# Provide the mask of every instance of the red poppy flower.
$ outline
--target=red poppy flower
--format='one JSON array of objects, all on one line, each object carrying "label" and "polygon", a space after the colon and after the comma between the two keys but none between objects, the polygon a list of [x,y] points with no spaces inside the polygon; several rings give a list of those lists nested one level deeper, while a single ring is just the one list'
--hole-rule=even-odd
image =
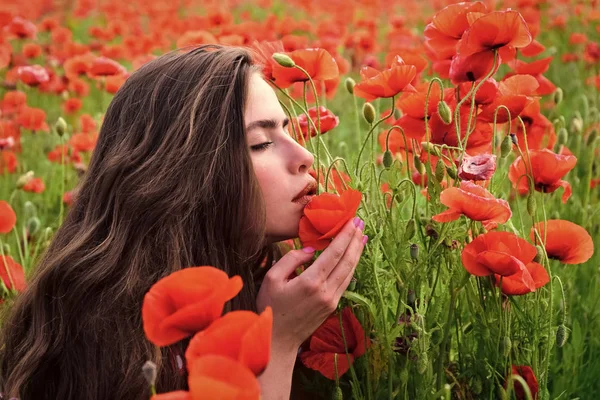
[{"label": "red poppy flower", "polygon": [[37,29],[35,24],[28,20],[22,18],[16,15],[4,29],[9,33],[21,39],[35,39],[37,33]]},{"label": "red poppy flower", "polygon": [[251,49],[254,53],[254,59],[257,64],[261,66],[263,75],[266,80],[274,80],[273,73],[273,67],[276,63],[272,57],[274,53],[283,53],[285,50],[282,41],[275,41],[271,42],[265,41],[259,42],[255,41]]},{"label": "red poppy flower", "polygon": [[491,72],[494,65],[494,54],[488,51],[483,51],[468,55],[458,54],[452,58],[449,69],[449,77],[454,85],[465,82],[474,82],[482,79],[490,73],[494,74],[498,69],[502,58],[499,55],[493,72]]},{"label": "red poppy flower", "polygon": [[458,177],[464,180],[478,181],[491,179],[496,169],[496,156],[491,154],[484,154],[473,156],[469,156],[465,152],[462,163],[459,167],[458,173]]},{"label": "red poppy flower", "polygon": [[[516,59],[511,65],[515,74],[532,75],[537,81],[539,86],[534,94],[540,96],[552,94],[556,90],[556,86],[542,74],[548,70],[550,64],[553,59],[553,55],[545,58],[528,63]],[[507,77],[511,76],[507,73]]]},{"label": "red poppy flower", "polygon": [[120,75],[126,73],[126,69],[122,65],[115,61],[106,57],[101,56],[95,58],[91,63],[89,67],[88,74],[91,78],[96,78],[106,76]]},{"label": "red poppy flower", "polygon": [[0,153],[0,174],[9,173],[14,173],[18,164],[17,158],[14,152],[7,150],[2,150]]},{"label": "red poppy flower", "polygon": [[380,71],[370,67],[363,67],[360,72],[362,78],[361,82],[355,85],[354,90],[354,94],[369,101],[379,98],[386,98],[395,96],[401,92],[416,92],[416,90],[411,84],[416,75],[416,67],[412,65],[406,65],[399,56],[395,56],[394,60],[390,68]]},{"label": "red poppy flower", "polygon": [[[513,365],[511,369],[513,375],[517,375],[522,377],[525,381],[528,387],[532,397],[535,400],[538,398],[539,387],[537,379],[531,367],[524,365],[519,366]],[[524,400],[527,398],[521,383],[515,380],[514,383],[514,389],[515,395],[517,400]]]},{"label": "red poppy flower", "polygon": [[553,123],[545,117],[540,111],[540,104],[537,99],[531,103],[521,112],[520,116],[524,123],[525,132],[523,132],[523,128],[520,123],[516,124],[516,133],[518,142],[522,149],[525,148],[525,134],[526,132],[527,140],[527,145],[530,151],[544,148],[553,149],[557,139]]},{"label": "red poppy flower", "polygon": [[323,106],[319,106],[319,111],[317,116],[317,108],[313,107],[308,110],[308,118],[306,114],[300,114],[297,120],[304,138],[305,139],[309,139],[309,131],[312,138],[317,135],[314,127],[308,120],[309,116],[313,122],[315,127],[320,128],[320,133],[323,134],[336,127],[339,123],[339,118],[336,116],[329,110]]},{"label": "red poppy flower", "polygon": [[462,215],[474,221],[481,221],[484,227],[488,230],[496,228],[498,224],[504,223],[508,221],[512,215],[508,202],[504,200],[495,198],[491,193],[482,187],[468,181],[462,181],[459,188],[455,187],[451,187],[442,191],[440,198],[441,203],[449,207],[449,209],[432,217],[435,222],[448,222],[456,220]]},{"label": "red poppy flower", "polygon": [[575,167],[577,161],[576,156],[556,154],[546,148],[539,150],[530,150],[528,160],[531,170],[526,169],[525,163],[520,156],[510,165],[508,177],[518,191],[522,195],[528,193],[529,189],[529,179],[525,176],[528,172],[532,172],[535,188],[535,190],[546,193],[552,193],[560,187],[564,187],[564,192],[562,198],[563,204],[571,197],[572,191],[570,183],[561,179],[572,169]]},{"label": "red poppy flower", "polygon": [[260,400],[260,386],[253,372],[242,364],[227,357],[216,355],[209,355],[196,359],[188,365],[189,371],[188,383],[190,396],[191,400],[213,399],[228,400]]},{"label": "red poppy flower", "polygon": [[224,356],[238,361],[243,365],[247,367],[256,375],[261,374],[269,362],[271,347],[272,323],[272,309],[268,307],[261,315],[248,311],[232,311],[214,322],[206,329],[197,333],[190,342],[185,355],[186,359],[189,363],[196,359],[212,354]]},{"label": "red poppy flower", "polygon": [[46,114],[44,110],[39,108],[34,108],[25,106],[21,110],[18,115],[16,120],[19,125],[26,129],[34,130],[49,131],[49,128],[46,122]]},{"label": "red poppy flower", "polygon": [[3,259],[0,255],[0,278],[6,287],[10,290],[22,291],[26,287],[24,271],[22,266],[14,260],[11,256],[5,255]]},{"label": "red poppy flower", "polygon": [[69,143],[75,152],[86,152],[91,151],[94,149],[98,139],[98,133],[84,133],[82,132],[74,134],[69,140]]},{"label": "red poppy flower", "polygon": [[42,179],[38,177],[30,179],[23,187],[23,190],[27,192],[38,193],[42,193],[45,189],[45,185]]},{"label": "red poppy flower", "polygon": [[0,200],[0,233],[5,234],[10,232],[14,227],[16,223],[16,215],[10,204],[5,201]]},{"label": "red poppy flower", "polygon": [[[290,53],[284,53],[294,60],[296,65],[304,69],[313,80],[329,80],[339,77],[339,72],[337,63],[330,53],[323,49],[317,48],[297,50]],[[272,74],[274,82],[281,88],[287,88],[295,82],[305,82],[309,80],[305,73],[296,68],[287,68],[282,66],[277,63],[272,63]]]},{"label": "red poppy flower", "polygon": [[[514,75],[500,82],[498,89],[499,95],[490,104],[483,107],[481,113],[477,116],[479,120],[489,122],[504,123],[510,120],[517,118],[526,107],[535,100],[531,96],[538,90],[539,85],[536,79],[529,75]],[[503,108],[499,108],[501,106],[508,108],[510,114]]]},{"label": "red poppy flower", "polygon": [[479,236],[466,246],[461,255],[463,265],[468,272],[477,276],[486,276],[493,275],[497,285],[502,287],[502,292],[507,295],[522,295],[533,291],[549,282],[549,276],[543,267],[533,261],[537,253],[535,247],[528,242],[511,233],[494,231]]},{"label": "red poppy flower", "polygon": [[0,109],[4,114],[8,114],[19,111],[26,105],[27,97],[25,93],[20,91],[10,91],[6,92],[0,104]]},{"label": "red poppy flower", "polygon": [[[491,150],[491,143],[493,134],[493,130],[491,124],[480,120],[474,116],[470,118],[470,111],[470,107],[461,107],[459,114],[460,121],[461,141],[465,141],[469,120],[471,119],[470,127],[472,131],[468,138],[466,149],[469,153],[475,155],[483,153],[489,153]],[[431,138],[430,136],[430,142],[434,144],[458,147],[458,138],[456,132],[455,120],[448,125],[443,121],[438,112],[434,113],[429,121]],[[453,113],[455,106],[449,106]]]},{"label": "red poppy flower", "polygon": [[[354,315],[350,307],[345,307],[342,311],[342,318],[343,334],[340,326],[339,313],[335,313],[328,317],[324,323],[314,332],[310,339],[309,350],[301,353],[300,358],[304,365],[319,372],[328,379],[336,380],[335,362],[337,357],[337,371],[338,377],[344,375],[349,369],[354,360],[364,354],[366,350],[365,341],[365,333],[357,318]],[[347,347],[347,352],[344,343],[344,337]]]},{"label": "red poppy flower", "polygon": [[17,68],[17,73],[18,77],[21,81],[29,86],[36,86],[42,83],[50,81],[50,77],[47,70],[43,67],[39,65],[34,65],[32,66],[23,66]]},{"label": "red poppy flower", "polygon": [[[340,194],[349,188],[349,184],[351,180],[350,176],[343,172],[332,168],[329,176],[326,191],[331,192],[336,192]],[[327,171],[323,168],[319,176],[319,184],[324,187]],[[316,180],[317,179],[317,175],[315,170],[311,168],[308,173]]]},{"label": "red poppy flower", "polygon": [[63,105],[63,111],[67,114],[71,114],[75,113],[80,110],[82,106],[82,102],[81,99],[77,98],[70,98],[64,102]]},{"label": "red poppy flower", "polygon": [[42,54],[42,50],[41,46],[35,43],[28,43],[24,45],[22,50],[23,54],[26,58],[31,59],[38,57]]},{"label": "red poppy flower", "polygon": [[339,195],[328,193],[323,193],[315,197],[308,203],[304,209],[304,213],[300,220],[299,227],[299,237],[304,247],[310,246],[318,250],[325,249],[346,223],[355,216],[363,195],[358,191],[353,189],[349,189],[344,191]]},{"label": "red poppy flower", "polygon": [[565,264],[578,264],[583,263],[590,259],[594,252],[594,244],[592,239],[588,232],[582,227],[569,221],[563,220],[548,220],[546,225],[542,222],[537,223],[531,231],[530,236],[532,241],[536,241],[534,230],[537,230],[542,240],[546,240],[545,248],[549,258],[556,259]]},{"label": "red poppy flower", "polygon": [[237,295],[243,286],[240,276],[229,278],[226,273],[213,267],[191,267],[173,273],[154,284],[146,294],[143,302],[142,313],[144,329],[147,338],[157,346],[167,346],[196,333],[209,325],[221,315],[225,303]]}]

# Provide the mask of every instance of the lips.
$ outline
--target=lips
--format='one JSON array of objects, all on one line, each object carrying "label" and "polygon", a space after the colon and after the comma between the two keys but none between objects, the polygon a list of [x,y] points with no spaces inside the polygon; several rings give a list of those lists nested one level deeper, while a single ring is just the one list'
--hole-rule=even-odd
[{"label": "lips", "polygon": [[316,195],[317,185],[316,181],[311,181],[305,186],[303,190],[298,193],[292,200],[292,202],[302,203],[307,204],[310,200],[315,193]]}]

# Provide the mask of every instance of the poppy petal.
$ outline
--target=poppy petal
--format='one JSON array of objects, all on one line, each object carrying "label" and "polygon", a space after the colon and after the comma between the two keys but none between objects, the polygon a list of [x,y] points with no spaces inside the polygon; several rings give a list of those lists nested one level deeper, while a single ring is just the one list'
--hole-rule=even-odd
[{"label": "poppy petal", "polygon": [[240,363],[236,361],[226,357],[215,355],[207,355],[193,361],[190,366],[189,379],[188,377],[189,390],[192,396],[192,400],[210,399],[229,400],[260,400],[260,387],[256,378],[252,371]]},{"label": "poppy petal", "polygon": [[5,234],[10,232],[14,227],[16,223],[16,215],[10,204],[5,201],[0,201],[0,233]]},{"label": "poppy petal", "polygon": [[[572,222],[564,220],[548,220],[546,225],[542,222],[536,224],[534,228],[537,230],[541,238],[546,240],[545,248],[549,258],[557,259],[561,262],[567,264],[578,264],[583,263],[590,259],[594,252],[594,244],[592,239],[588,232],[582,227]],[[532,241],[536,240],[533,227],[530,236]]]}]

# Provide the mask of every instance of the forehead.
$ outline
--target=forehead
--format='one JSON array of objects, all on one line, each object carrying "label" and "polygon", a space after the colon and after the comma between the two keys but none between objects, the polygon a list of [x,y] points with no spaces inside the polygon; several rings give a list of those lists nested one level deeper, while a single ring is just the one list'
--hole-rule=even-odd
[{"label": "forehead", "polygon": [[275,93],[271,87],[260,75],[255,73],[250,78],[244,116],[245,123],[246,125],[254,121],[264,119],[271,119],[282,120],[286,117]]}]

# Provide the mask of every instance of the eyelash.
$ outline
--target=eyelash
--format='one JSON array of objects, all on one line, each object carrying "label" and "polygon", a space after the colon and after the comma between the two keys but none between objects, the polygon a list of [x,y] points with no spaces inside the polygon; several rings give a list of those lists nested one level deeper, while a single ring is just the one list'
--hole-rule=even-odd
[{"label": "eyelash", "polygon": [[260,144],[251,146],[251,149],[254,151],[262,151],[267,149],[273,142],[266,142]]}]

